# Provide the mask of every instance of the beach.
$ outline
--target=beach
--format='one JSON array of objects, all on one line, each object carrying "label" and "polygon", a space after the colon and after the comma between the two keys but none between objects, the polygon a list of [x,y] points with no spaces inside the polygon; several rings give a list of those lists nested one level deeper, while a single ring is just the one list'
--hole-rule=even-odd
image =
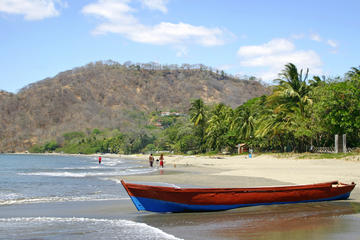
[{"label": "beach", "polygon": [[[157,174],[134,175],[124,177],[124,180],[132,181],[151,182],[162,182],[180,185],[210,187],[242,187],[309,184],[323,182],[338,180],[345,183],[360,183],[360,157],[355,157],[339,159],[300,159],[299,155],[255,154],[250,159],[248,155],[242,155],[228,156],[224,155],[212,156],[185,156],[175,155],[165,156],[165,168],[158,170]],[[132,155],[125,157],[147,164],[147,155]],[[360,201],[360,189],[358,184],[351,195],[351,199],[355,201]]]}]

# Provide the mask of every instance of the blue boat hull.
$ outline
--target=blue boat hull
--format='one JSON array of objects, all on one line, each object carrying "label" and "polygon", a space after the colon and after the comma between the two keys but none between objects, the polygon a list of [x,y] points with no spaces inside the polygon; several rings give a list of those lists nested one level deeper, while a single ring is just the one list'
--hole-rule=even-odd
[{"label": "blue boat hull", "polygon": [[344,200],[349,198],[350,192],[344,194],[329,198],[302,201],[282,202],[261,203],[251,204],[246,204],[224,205],[197,205],[185,204],[154,199],[141,197],[137,197],[131,196],[131,199],[136,207],[140,211],[144,210],[148,211],[161,213],[172,212],[193,212],[216,211],[220,211],[227,210],[244,207],[263,205],[286,204],[302,203],[315,202],[327,201],[338,200]]}]

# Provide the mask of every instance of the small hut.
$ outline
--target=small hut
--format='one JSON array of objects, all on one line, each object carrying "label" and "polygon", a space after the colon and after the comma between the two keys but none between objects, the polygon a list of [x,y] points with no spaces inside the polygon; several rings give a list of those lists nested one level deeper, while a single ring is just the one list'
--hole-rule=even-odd
[{"label": "small hut", "polygon": [[248,145],[245,143],[239,143],[241,144],[237,144],[236,146],[238,149],[238,154],[239,154],[243,153],[248,152]]}]

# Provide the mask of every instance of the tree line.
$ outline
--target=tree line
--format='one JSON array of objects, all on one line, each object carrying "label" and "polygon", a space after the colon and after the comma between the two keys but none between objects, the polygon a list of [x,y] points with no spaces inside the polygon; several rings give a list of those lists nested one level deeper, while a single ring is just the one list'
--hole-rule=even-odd
[{"label": "tree line", "polygon": [[259,151],[292,151],[301,152],[308,151],[313,146],[333,146],[335,134],[346,134],[348,147],[360,147],[360,72],[358,68],[353,68],[342,78],[328,79],[324,77],[315,76],[311,79],[307,78],[309,71],[298,70],[294,64],[288,63],[279,75],[280,76],[270,95],[252,99],[235,109],[229,107],[223,104],[217,104],[211,107],[205,105],[201,99],[193,100],[190,111],[191,120],[196,128],[196,135],[202,139],[200,148],[202,152],[214,150],[219,151],[226,148],[233,151],[235,145],[239,143],[245,143],[249,146]]},{"label": "tree line", "polygon": [[[252,99],[234,109],[222,103],[212,104],[205,104],[202,99],[195,99],[191,101],[190,108],[185,116],[166,116],[162,117],[157,113],[152,113],[149,117],[150,124],[144,127],[135,134],[122,133],[117,130],[101,130],[95,129],[87,134],[80,132],[66,133],[62,143],[54,141],[35,146],[30,150],[34,152],[57,151],[72,153],[94,153],[99,152],[122,153],[126,154],[142,152],[163,151],[170,151],[181,153],[232,152],[236,152],[236,144],[243,143],[257,151],[274,151],[278,152],[289,151],[302,152],[309,151],[312,146],[333,146],[335,134],[346,134],[348,147],[360,147],[360,69],[354,67],[341,78],[328,78],[316,76],[309,78],[309,70],[298,70],[294,64],[288,63],[284,68],[272,89],[273,93]],[[155,127],[154,122],[160,123],[161,128]]]}]

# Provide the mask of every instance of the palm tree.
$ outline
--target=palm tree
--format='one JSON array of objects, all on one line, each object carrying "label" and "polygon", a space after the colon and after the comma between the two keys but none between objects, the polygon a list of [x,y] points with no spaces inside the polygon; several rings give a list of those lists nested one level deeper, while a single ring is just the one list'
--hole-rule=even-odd
[{"label": "palm tree", "polygon": [[245,108],[241,110],[240,113],[236,119],[236,128],[239,134],[240,134],[240,138],[247,140],[253,135],[255,127],[255,119],[253,115],[253,113],[251,113],[250,109],[246,108]]},{"label": "palm tree", "polygon": [[191,106],[189,110],[190,114],[190,119],[194,124],[194,126],[203,125],[204,125],[206,121],[205,114],[206,116],[205,109],[205,105],[202,99],[196,99],[191,102]]},{"label": "palm tree", "polygon": [[321,78],[318,76],[314,76],[312,80],[309,80],[309,84],[311,88],[314,88],[319,86],[324,83],[325,83],[326,79],[325,75],[324,77],[323,75]]},{"label": "palm tree", "polygon": [[205,138],[206,118],[206,107],[202,99],[194,99],[196,100],[192,100],[190,109],[189,110],[191,123],[192,121],[195,127],[196,127],[197,131],[196,135],[198,135],[199,136],[201,140],[200,145],[200,151],[203,152],[205,151],[205,147],[204,145],[205,141],[204,136]]},{"label": "palm tree", "polygon": [[[266,135],[273,139],[273,138],[278,139],[283,146],[287,145],[294,140],[294,135],[304,134],[311,130],[311,126],[307,126],[299,132],[299,127],[304,126],[303,122],[307,122],[308,112],[306,106],[312,104],[312,100],[310,96],[311,87],[307,83],[309,69],[303,76],[303,69],[299,72],[294,64],[290,63],[285,65],[284,70],[279,74],[281,78],[276,80],[279,84],[274,90],[272,95],[267,98],[267,103],[270,108],[268,114],[264,114],[259,121],[259,127],[256,132],[257,136],[262,137]],[[304,146],[304,142],[307,136],[297,136],[302,140],[296,145]],[[314,81],[313,88],[320,83],[320,78],[314,78],[313,83]]]},{"label": "palm tree", "polygon": [[269,104],[276,104],[277,106],[275,112],[283,111],[285,110],[292,111],[293,105],[297,106],[300,110],[301,115],[305,115],[304,109],[306,104],[312,104],[312,101],[309,96],[310,87],[308,86],[306,82],[308,75],[309,70],[307,70],[303,77],[303,69],[299,73],[295,65],[291,63],[285,64],[285,68],[280,75],[281,78],[276,80],[279,84],[275,89],[273,94],[268,99]]},{"label": "palm tree", "polygon": [[232,140],[233,136],[229,132],[233,119],[233,112],[231,108],[227,106],[222,103],[216,105],[214,109],[211,113],[211,116],[208,121],[208,125],[206,129],[206,142],[209,148],[215,150],[219,151],[223,148],[228,147],[234,144]]},{"label": "palm tree", "polygon": [[351,68],[352,70],[348,72],[347,71],[347,76],[351,77],[350,78],[355,76],[357,76],[355,75],[360,76],[360,65],[359,68],[353,67]]}]

